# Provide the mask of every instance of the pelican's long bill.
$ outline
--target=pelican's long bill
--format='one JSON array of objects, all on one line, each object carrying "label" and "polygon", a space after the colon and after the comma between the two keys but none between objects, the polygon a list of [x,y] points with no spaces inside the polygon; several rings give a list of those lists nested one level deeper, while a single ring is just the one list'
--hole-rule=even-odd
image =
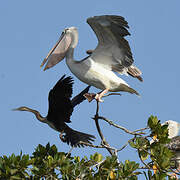
[{"label": "pelican's long bill", "polygon": [[53,48],[51,49],[46,57],[42,63],[40,67],[44,66],[44,65],[47,61],[46,67],[45,65],[44,72],[47,68],[48,69],[52,67],[58,63],[62,60],[63,60],[69,47],[71,43],[71,36],[65,32],[64,31],[61,35],[61,36]]}]

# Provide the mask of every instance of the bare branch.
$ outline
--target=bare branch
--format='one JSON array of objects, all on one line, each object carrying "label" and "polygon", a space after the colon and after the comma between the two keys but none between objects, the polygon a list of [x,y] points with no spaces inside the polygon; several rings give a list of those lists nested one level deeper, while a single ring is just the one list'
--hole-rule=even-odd
[{"label": "bare branch", "polygon": [[136,135],[141,135],[146,134],[144,132],[136,133],[138,131],[146,129],[144,128],[134,131],[131,131],[122,126],[118,125],[114,123],[110,120],[104,117],[100,116],[96,117],[99,119],[101,119],[107,122],[111,125],[124,131],[129,134]]},{"label": "bare branch", "polygon": [[67,158],[70,154],[74,148],[74,146],[72,147],[71,148],[67,154],[66,154],[65,158]]},{"label": "bare branch", "polygon": [[91,167],[89,168],[92,169],[95,167],[97,167],[97,168],[99,172],[99,166],[106,160],[103,160],[97,163]]},{"label": "bare branch", "polygon": [[130,141],[134,139],[136,137],[133,138],[128,140],[121,148],[117,150],[118,152],[123,150],[124,148],[128,146],[129,142]]},{"label": "bare branch", "polygon": [[98,116],[99,110],[99,103],[97,100],[97,104],[96,113],[93,119],[95,120],[96,127],[98,132],[100,136],[102,141],[103,141],[103,145],[104,143],[107,147],[106,148],[112,156],[114,153],[110,147],[110,146],[105,139],[100,128],[98,119],[99,115]]},{"label": "bare branch", "polygon": [[[149,129],[149,127],[144,127],[146,128],[141,128],[134,131],[133,130],[134,133],[139,131],[143,131]],[[144,134],[145,134],[145,133],[144,132]]]}]

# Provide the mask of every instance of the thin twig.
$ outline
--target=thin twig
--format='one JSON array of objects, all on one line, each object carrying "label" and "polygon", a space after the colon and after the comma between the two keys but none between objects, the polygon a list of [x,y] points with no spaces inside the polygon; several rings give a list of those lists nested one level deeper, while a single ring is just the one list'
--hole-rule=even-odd
[{"label": "thin twig", "polygon": [[118,150],[116,148],[105,145],[106,144],[101,143],[101,145],[95,145],[88,143],[80,141],[79,143],[83,145],[95,148],[106,148],[107,149],[108,148],[115,151]]},{"label": "thin twig", "polygon": [[132,132],[134,133],[139,131],[143,131],[149,129],[149,127],[144,127],[146,128],[141,128],[134,131]]},{"label": "thin twig", "polygon": [[129,142],[136,138],[136,137],[133,138],[128,140],[121,148],[117,150],[118,152],[123,150],[124,148],[128,146]]},{"label": "thin twig", "polygon": [[[135,131],[131,131],[122,126],[118,125],[114,123],[110,120],[104,117],[100,116],[96,117],[99,119],[101,119],[107,122],[111,125],[124,131],[127,133],[134,135],[141,135],[146,134],[144,132],[136,133]],[[135,130],[138,131],[140,130]]]},{"label": "thin twig", "polygon": [[99,110],[99,103],[97,100],[97,105],[95,117],[93,118],[95,121],[96,127],[99,134],[104,145],[105,144],[107,147],[106,148],[109,152],[112,156],[114,154],[111,148],[110,147],[110,146],[105,139],[100,128],[98,119],[99,115],[98,116]]},{"label": "thin twig", "polygon": [[97,167],[98,172],[99,170],[99,166],[106,160],[103,160],[90,167],[90,170],[94,168],[95,167]]},{"label": "thin twig", "polygon": [[121,151],[126,147],[128,146],[126,145],[130,144],[128,142],[124,145],[119,149],[118,148],[118,152]]},{"label": "thin twig", "polygon": [[101,144],[104,148],[108,148],[115,151],[114,152],[114,153],[117,152],[117,149],[113,147],[111,147],[108,143],[108,145],[103,142],[105,141],[102,141]]},{"label": "thin twig", "polygon": [[66,155],[65,158],[67,158],[74,148],[74,146],[73,146]]},{"label": "thin twig", "polygon": [[140,155],[140,154],[138,150],[138,155],[140,160],[143,164],[143,165],[149,169],[151,169],[151,167],[143,161]]}]

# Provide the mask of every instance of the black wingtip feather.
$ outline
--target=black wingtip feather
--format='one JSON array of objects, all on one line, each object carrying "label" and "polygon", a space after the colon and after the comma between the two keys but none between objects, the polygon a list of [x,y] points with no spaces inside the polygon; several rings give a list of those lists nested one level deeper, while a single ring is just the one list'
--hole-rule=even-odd
[{"label": "black wingtip feather", "polygon": [[89,89],[91,86],[89,86],[87,87],[76,96],[71,100],[72,106],[74,107],[79,104],[85,100],[87,99],[84,97],[84,94],[88,93]]},{"label": "black wingtip feather", "polygon": [[65,94],[66,97],[70,98],[72,95],[72,90],[73,92],[72,88],[74,81],[72,77],[70,76],[64,77],[67,75],[63,75],[53,88],[53,91],[59,94],[60,93]]}]

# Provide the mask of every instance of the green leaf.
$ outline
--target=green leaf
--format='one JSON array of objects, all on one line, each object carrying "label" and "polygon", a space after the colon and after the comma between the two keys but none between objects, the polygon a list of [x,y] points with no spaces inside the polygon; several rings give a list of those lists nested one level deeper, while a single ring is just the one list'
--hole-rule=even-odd
[{"label": "green leaf", "polygon": [[129,145],[133,148],[137,148],[137,145],[131,140],[130,142],[129,140]]},{"label": "green leaf", "polygon": [[148,152],[142,150],[138,152],[140,153],[139,154],[141,158],[143,161],[147,159],[148,159],[149,154],[148,153]]}]

